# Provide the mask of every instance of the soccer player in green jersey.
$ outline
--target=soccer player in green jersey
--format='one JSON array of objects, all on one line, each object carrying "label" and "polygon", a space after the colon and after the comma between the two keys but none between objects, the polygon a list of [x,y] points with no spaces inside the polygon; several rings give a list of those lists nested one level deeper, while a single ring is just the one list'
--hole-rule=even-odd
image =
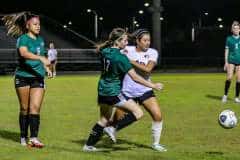
[{"label": "soccer player in green jersey", "polygon": [[[43,39],[40,35],[40,21],[39,16],[32,14],[28,12],[24,12],[5,16],[3,17],[3,21],[4,21],[8,31],[8,34],[15,37],[18,37],[16,46],[18,55],[18,66],[15,73],[15,87],[19,102],[20,106],[19,122],[20,128],[20,141],[21,145],[26,146],[27,144],[32,147],[42,148],[45,145],[39,141],[38,136],[40,120],[40,112],[41,106],[43,99],[45,90],[44,77],[47,70],[49,76],[51,76],[51,73],[47,66],[51,63],[49,61],[46,57],[46,52]],[[28,129],[30,125],[30,138],[28,142]]]},{"label": "soccer player in green jersey", "polygon": [[231,82],[234,73],[234,69],[236,73],[236,82],[235,95],[235,99],[234,99],[236,103],[240,103],[239,95],[240,87],[240,35],[239,37],[240,30],[240,26],[239,22],[235,21],[234,21],[232,25],[231,30],[233,34],[232,35],[227,37],[226,41],[225,52],[225,61],[224,70],[228,71],[227,72],[227,78],[225,82],[225,85],[224,94],[222,98],[222,102],[225,103],[227,102],[227,98],[228,92]]},{"label": "soccer player in green jersey", "polygon": [[103,130],[106,126],[112,114],[113,107],[118,107],[129,111],[130,113],[122,119],[119,120],[114,124],[112,132],[112,138],[114,138],[116,130],[124,128],[142,117],[143,112],[137,103],[130,99],[126,100],[123,94],[121,94],[122,85],[123,77],[127,74],[135,81],[146,86],[154,89],[161,90],[163,85],[160,83],[153,83],[144,79],[136,73],[128,59],[125,54],[121,54],[120,50],[124,48],[128,43],[128,36],[125,30],[120,28],[115,28],[110,34],[108,40],[104,43],[99,45],[99,51],[102,63],[102,71],[100,79],[98,85],[98,102],[100,109],[100,118],[98,122],[94,125],[87,141],[83,148],[84,151],[98,151],[95,145],[99,140],[103,134]]}]

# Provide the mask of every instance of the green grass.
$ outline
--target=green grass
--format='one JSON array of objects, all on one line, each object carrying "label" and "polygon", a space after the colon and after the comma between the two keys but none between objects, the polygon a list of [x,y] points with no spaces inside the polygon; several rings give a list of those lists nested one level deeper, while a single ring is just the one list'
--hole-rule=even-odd
[{"label": "green grass", "polygon": [[230,108],[240,115],[240,105],[233,102],[235,84],[231,86],[229,97],[231,98],[227,104],[223,105],[220,100],[223,93],[225,74],[154,74],[152,80],[164,83],[165,87],[164,91],[155,93],[159,100],[164,117],[164,128],[161,140],[161,143],[166,145],[168,152],[164,153],[159,153],[154,151],[149,148],[151,141],[151,118],[145,111],[145,116],[138,122],[118,133],[118,143],[113,145],[107,138],[103,138],[98,144],[98,147],[106,148],[106,152],[96,153],[86,153],[82,152],[82,147],[88,135],[91,128],[95,123],[98,118],[99,113],[96,101],[96,88],[99,75],[58,76],[55,80],[47,80],[47,89],[41,113],[40,139],[47,145],[44,149],[32,149],[21,147],[19,143],[19,138],[18,115],[19,107],[13,84],[13,78],[9,76],[0,76],[0,83],[0,154],[1,160],[31,160],[35,159],[40,160],[83,160],[87,159],[92,160],[116,160],[136,159],[139,160],[223,160],[240,160],[240,155],[239,151],[240,145],[240,130],[239,126],[233,129],[224,129],[219,126],[217,121],[218,115],[223,109]]}]

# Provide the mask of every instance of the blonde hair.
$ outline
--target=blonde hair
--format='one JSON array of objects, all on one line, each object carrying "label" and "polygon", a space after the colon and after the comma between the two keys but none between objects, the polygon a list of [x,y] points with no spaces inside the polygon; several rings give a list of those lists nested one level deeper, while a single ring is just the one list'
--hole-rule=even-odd
[{"label": "blonde hair", "polygon": [[96,45],[97,52],[101,51],[103,49],[108,47],[112,47],[116,42],[117,41],[121,40],[122,39],[124,35],[128,35],[126,30],[122,28],[114,28],[109,35],[108,40],[107,40],[104,42]]},{"label": "blonde hair", "polygon": [[14,37],[17,37],[25,33],[27,33],[28,29],[26,28],[26,24],[28,21],[29,20],[34,17],[40,17],[37,15],[35,15],[29,12],[19,12],[21,13],[16,13],[7,15],[2,18],[3,22],[7,29],[7,35]]}]

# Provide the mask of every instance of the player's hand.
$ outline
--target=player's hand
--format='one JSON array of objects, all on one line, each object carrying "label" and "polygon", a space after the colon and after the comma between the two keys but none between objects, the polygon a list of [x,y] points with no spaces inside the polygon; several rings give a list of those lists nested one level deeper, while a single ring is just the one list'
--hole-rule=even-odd
[{"label": "player's hand", "polygon": [[47,71],[48,78],[53,78],[53,74],[50,70],[48,73]]},{"label": "player's hand", "polygon": [[227,71],[229,64],[226,62],[224,66],[224,71]]},{"label": "player's hand", "polygon": [[47,74],[48,78],[53,78],[53,74],[51,70],[46,66],[45,67]]},{"label": "player's hand", "polygon": [[163,84],[161,83],[155,83],[154,86],[155,86],[154,89],[159,90],[159,91],[163,89]]},{"label": "player's hand", "polygon": [[45,57],[44,56],[40,56],[39,60],[46,66],[49,66],[50,65],[50,61]]}]

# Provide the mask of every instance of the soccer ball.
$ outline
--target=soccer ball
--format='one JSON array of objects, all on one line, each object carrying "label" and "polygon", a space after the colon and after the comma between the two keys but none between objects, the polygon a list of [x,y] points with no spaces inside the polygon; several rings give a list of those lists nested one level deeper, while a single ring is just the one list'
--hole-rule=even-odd
[{"label": "soccer ball", "polygon": [[234,128],[237,124],[237,118],[234,112],[230,110],[226,109],[228,110],[223,110],[219,115],[219,116],[218,120],[220,125],[224,128],[231,129],[229,128]]}]

